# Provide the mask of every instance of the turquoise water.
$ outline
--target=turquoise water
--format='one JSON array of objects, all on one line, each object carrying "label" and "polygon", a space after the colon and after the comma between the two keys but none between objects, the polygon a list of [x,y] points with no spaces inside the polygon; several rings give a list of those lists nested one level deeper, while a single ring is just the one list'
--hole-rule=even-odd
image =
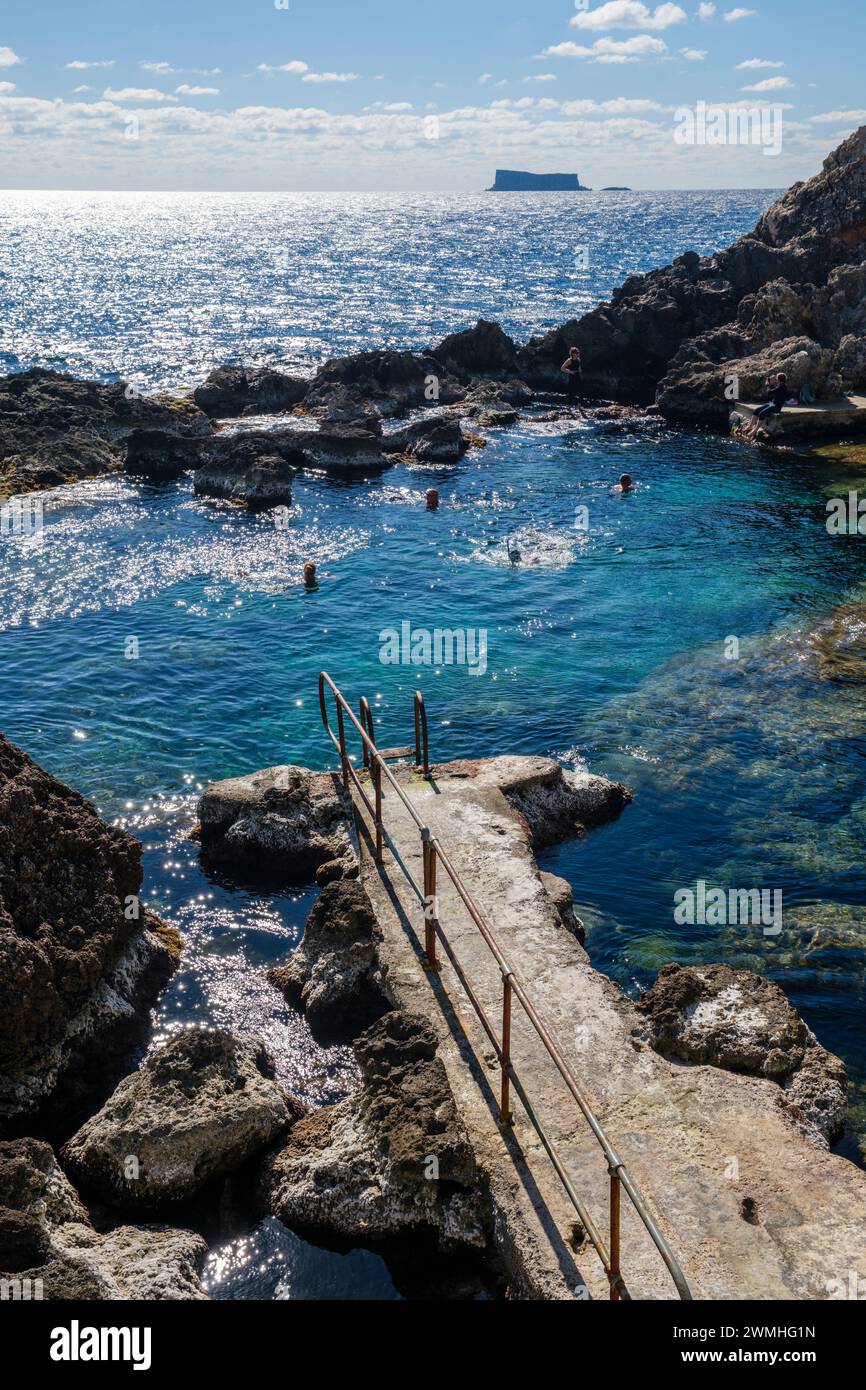
[{"label": "turquoise water", "polygon": [[[863,540],[827,537],[824,500],[858,485],[843,465],[747,450],[727,440],[668,431],[641,437],[536,420],[490,436],[488,446],[448,469],[397,466],[380,478],[350,482],[312,476],[298,479],[288,528],[193,496],[190,479],[156,487],[119,477],[48,494],[43,538],[0,546],[0,699],[4,731],[32,756],[143,838],[148,897],[187,936],[187,955],[156,1016],[156,1038],[195,1018],[265,1035],[285,1082],[311,1101],[333,1099],[352,1083],[353,1063],[346,1049],[321,1050],[265,981],[265,971],[297,941],[314,892],[268,893],[202,875],[189,836],[198,790],[211,780],[281,761],[332,766],[318,711],[316,677],[325,666],[348,694],[369,696],[384,741],[409,741],[413,689],[425,692],[434,759],[505,752],[546,753],[625,780],[636,799],[614,826],[545,854],[545,864],[571,881],[593,961],[634,993],[666,962],[723,960],[759,969],[780,982],[824,1044],[844,1057],[852,1074],[852,1116],[843,1150],[856,1158],[866,1125],[866,1040],[863,1028],[866,903],[862,869],[866,799],[866,705],[856,660],[841,671],[821,661],[815,637],[834,610],[866,593]],[[306,1287],[396,1295],[377,1255],[350,1261],[262,1229],[212,1256],[213,1290],[226,1297],[300,1297]],[[672,894],[699,881],[783,891],[784,931],[770,939],[757,927],[675,927]],[[487,671],[392,667],[380,663],[380,631],[406,622],[425,627],[487,629]],[[667,221],[668,255],[685,247],[673,205]],[[738,213],[749,226],[762,203],[723,210],[716,234]],[[319,588],[306,593],[299,579],[309,557],[319,564]],[[635,494],[624,498],[611,488],[625,468],[638,480]],[[425,511],[423,493],[433,483],[443,495],[438,513]],[[86,320],[75,352],[99,348]],[[726,638],[740,640],[739,660],[726,658]],[[588,508],[588,530],[574,525],[578,506]],[[842,626],[855,641],[857,613]]]}]

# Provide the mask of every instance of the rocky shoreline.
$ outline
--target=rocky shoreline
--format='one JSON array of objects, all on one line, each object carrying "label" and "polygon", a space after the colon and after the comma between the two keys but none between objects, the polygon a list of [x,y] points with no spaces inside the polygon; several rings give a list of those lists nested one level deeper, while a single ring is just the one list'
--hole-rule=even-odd
[{"label": "rocky shoreline", "polygon": [[[474,430],[508,428],[527,410],[556,404],[563,390],[561,364],[572,346],[582,351],[585,415],[591,424],[639,429],[670,425],[727,430],[733,404],[758,398],[768,372],[785,368],[792,391],[808,384],[815,399],[831,403],[866,390],[866,126],[828,155],[820,174],[789,189],[762,217],[753,231],[709,258],[687,251],[667,267],[629,278],[599,307],[521,345],[485,319],[422,352],[378,349],[330,360],[308,375],[293,375],[268,367],[222,365],[187,397],[145,396],[122,382],[107,386],[36,368],[0,379],[0,498],[123,471],[159,482],[193,471],[195,493],[259,509],[290,504],[293,477],[309,469],[364,477],[401,459],[448,466],[485,441]],[[826,437],[853,436],[866,429],[866,410],[818,422]],[[269,421],[268,428],[229,428],[245,418]],[[386,423],[412,414],[410,424],[385,429]],[[806,436],[815,434],[814,422],[803,422]]]}]

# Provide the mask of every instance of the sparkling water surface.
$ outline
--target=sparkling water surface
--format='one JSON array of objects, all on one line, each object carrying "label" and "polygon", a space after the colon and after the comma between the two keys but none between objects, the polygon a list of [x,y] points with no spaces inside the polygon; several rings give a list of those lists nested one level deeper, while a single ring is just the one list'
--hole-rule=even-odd
[{"label": "sparkling water surface", "polygon": [[[634,994],[668,961],[724,961],[762,971],[782,984],[821,1041],[850,1066],[852,1111],[843,1151],[858,1159],[866,1125],[866,1041],[864,1037],[866,718],[861,663],[826,660],[828,630],[856,644],[866,580],[862,541],[826,535],[825,500],[858,485],[851,464],[756,452],[714,436],[613,434],[595,426],[534,420],[499,433],[453,468],[398,465],[379,478],[348,482],[311,475],[298,479],[288,527],[193,495],[190,478],[157,487],[119,476],[47,493],[43,537],[0,544],[0,699],[4,731],[42,764],[144,840],[147,899],[186,935],[185,959],[156,1014],[156,1040],[195,1020],[264,1035],[285,1084],[314,1104],[343,1094],[355,1075],[348,1049],[320,1049],[264,977],[298,939],[315,890],[269,892],[203,874],[189,838],[198,792],[208,781],[282,761],[333,766],[317,710],[316,675],[324,666],[353,698],[366,692],[388,745],[410,740],[412,690],[425,692],[433,758],[539,752],[625,780],[636,798],[616,824],[544,854],[544,865],[570,879],[593,962]],[[14,369],[38,362],[166,387],[192,382],[225,357],[294,362],[381,342],[416,346],[483,313],[521,334],[557,323],[630,272],[693,247],[707,251],[752,226],[769,194],[594,195],[578,207],[562,199],[422,198],[6,195],[0,253],[5,322],[15,333]],[[211,1250],[207,1280],[216,1297],[398,1297],[378,1255],[321,1251],[267,1223]],[[674,926],[673,892],[696,882],[782,890],[785,928],[777,938],[750,926]],[[382,665],[380,632],[405,620],[422,627],[487,629],[486,672]],[[589,272],[575,272],[566,252],[583,238],[598,250]],[[319,564],[319,589],[305,592],[300,571],[309,557]],[[639,483],[631,497],[611,491],[626,468]],[[443,495],[439,512],[426,512],[422,495],[432,483]],[[282,270],[266,258],[265,247],[297,257]],[[588,507],[588,532],[575,526],[576,506]]]}]

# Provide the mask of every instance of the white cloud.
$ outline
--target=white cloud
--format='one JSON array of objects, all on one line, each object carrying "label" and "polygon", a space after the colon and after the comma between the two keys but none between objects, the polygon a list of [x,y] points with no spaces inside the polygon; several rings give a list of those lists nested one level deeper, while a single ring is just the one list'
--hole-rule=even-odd
[{"label": "white cloud", "polygon": [[177,99],[171,95],[155,89],[134,88],[130,87],[117,90],[108,87],[103,94],[103,99],[107,101],[122,101],[173,102]]},{"label": "white cloud", "polygon": [[754,58],[742,62],[736,65],[738,70],[761,69],[777,69],[786,65],[781,61],[774,61]]},{"label": "white cloud", "polygon": [[177,95],[192,96],[217,95],[220,93],[220,89],[216,87],[211,87],[182,84],[175,89]]},{"label": "white cloud", "polygon": [[0,68],[6,68],[20,64],[22,60],[10,47],[0,47]]},{"label": "white cloud", "polygon": [[607,37],[599,39],[590,48],[568,41],[549,47],[540,57],[563,57],[588,58],[600,62],[620,62],[633,61],[637,58],[667,52],[667,45],[661,40],[645,34],[619,41]]},{"label": "white cloud", "polygon": [[325,72],[321,73],[309,72],[303,76],[302,81],[310,83],[331,83],[333,82],[342,83],[354,81],[359,79],[359,75],[355,73],[333,72]]},{"label": "white cloud", "polygon": [[866,109],[851,109],[849,110],[840,110],[814,115],[808,119],[812,122],[818,123],[827,122],[850,122],[855,124],[866,121]]},{"label": "white cloud", "polygon": [[479,84],[484,85],[490,82],[492,74],[487,72],[480,75],[478,79]]},{"label": "white cloud", "polygon": [[745,86],[742,90],[747,92],[764,93],[781,90],[792,86],[793,85],[787,77],[780,76],[770,78]]},{"label": "white cloud", "polygon": [[653,111],[662,111],[665,107],[653,100],[621,97],[600,102],[590,99],[580,99],[562,103],[560,108],[564,115],[577,116],[595,114],[641,114]]},{"label": "white cloud", "polygon": [[0,95],[8,95],[16,90],[16,84],[4,81],[0,83]]},{"label": "white cloud", "polygon": [[537,82],[544,83],[557,81],[558,80],[556,75],[551,73],[544,73],[528,76],[523,79],[524,83]]},{"label": "white cloud", "polygon": [[708,53],[704,50],[699,50],[692,48],[684,48],[680,50],[683,57],[690,61],[702,61],[706,59]]},{"label": "white cloud", "polygon": [[571,26],[585,30],[598,31],[608,29],[629,29],[662,30],[687,19],[686,13],[679,5],[672,3],[659,4],[653,12],[640,0],[608,0],[596,10],[583,10],[570,19]]},{"label": "white cloud", "polygon": [[94,89],[90,86],[86,84],[83,84],[78,86],[73,89],[74,94],[81,94],[94,91]]},{"label": "white cloud", "polygon": [[700,4],[697,13],[697,18],[702,21],[706,21],[714,17],[716,13],[716,5],[705,0],[705,2]]},{"label": "white cloud", "polygon": [[382,101],[378,101],[369,105],[364,108],[364,112],[373,112],[378,111],[394,113],[411,112],[414,108],[412,103],[406,102],[395,102],[391,103]]},{"label": "white cloud", "polygon": [[183,70],[174,68],[168,62],[162,61],[158,62],[142,61],[139,66],[144,70],[156,73],[162,75],[177,75]]},{"label": "white cloud", "polygon": [[102,68],[109,68],[115,65],[115,60],[86,61],[82,60],[69,61],[65,66],[67,70],[84,70]]},{"label": "white cloud", "polygon": [[725,22],[736,22],[745,18],[755,16],[757,12],[751,9],[741,7],[737,7],[733,9],[725,12],[724,17]]},{"label": "white cloud", "polygon": [[294,60],[284,64],[275,66],[263,63],[258,65],[258,71],[269,74],[279,72],[288,73],[294,75],[301,75],[309,72],[309,65],[299,60]]}]

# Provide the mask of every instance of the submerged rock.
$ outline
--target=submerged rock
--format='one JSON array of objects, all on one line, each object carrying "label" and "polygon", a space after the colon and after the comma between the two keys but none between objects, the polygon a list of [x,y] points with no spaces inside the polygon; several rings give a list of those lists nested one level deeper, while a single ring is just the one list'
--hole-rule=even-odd
[{"label": "submerged rock", "polygon": [[310,1113],[294,1125],[284,1144],[265,1160],[258,1185],[269,1211],[293,1229],[321,1232],[366,1244],[423,1231],[433,1233],[443,1254],[463,1248],[485,1249],[487,1239],[482,1225],[474,1155],[453,1101],[444,1068],[437,1055],[435,1031],[425,1020],[400,1011],[388,1013],[358,1038],[354,1046],[364,1081],[359,1090],[340,1102]]},{"label": "submerged rock", "polygon": [[323,1045],[348,1042],[391,1008],[378,962],[377,945],[380,933],[367,896],[358,880],[340,880],[326,885],[308,916],[303,937],[287,964],[271,969],[268,977],[294,1005],[303,1009],[314,1038]]},{"label": "submerged rock", "polygon": [[59,1166],[49,1145],[38,1140],[24,1138],[0,1144],[0,1277],[29,1281],[32,1298],[35,1284],[46,1300],[164,1300],[168,1299],[207,1300],[197,1273],[207,1249],[204,1239],[192,1232],[160,1226],[120,1227],[103,1234],[96,1231],[81,1200]]},{"label": "submerged rock", "polygon": [[139,430],[148,438],[150,451],[184,454],[184,442],[207,434],[211,427],[207,417],[190,402],[161,395],[144,396],[121,381],[111,385],[77,380],[66,374],[37,368],[0,378],[0,498],[120,471],[124,466],[130,437]]},{"label": "submerged rock", "polygon": [[39,1112],[67,1113],[114,1083],[130,1053],[145,1037],[148,1012],[179,960],[179,938],[141,905],[141,845],[125,831],[104,824],[91,804],[42,770],[18,748],[0,736],[0,1123]]},{"label": "submerged rock", "polygon": [[233,1172],[287,1129],[293,1114],[280,1087],[269,1077],[269,1065],[261,1042],[240,1040],[220,1030],[186,1029],[152,1054],[138,1071],[125,1078],[105,1104],[62,1148],[64,1164],[80,1184],[113,1205],[130,1210],[153,1211],[191,1198],[209,1181]]},{"label": "submerged rock", "polygon": [[650,1025],[652,1046],[663,1055],[767,1078],[784,1086],[779,1101],[805,1132],[829,1145],[841,1136],[847,1111],[847,1074],[843,1062],[823,1049],[780,988],[760,975],[719,964],[691,967],[670,964],[663,969],[654,984],[636,1004]]},{"label": "submerged rock", "polygon": [[309,379],[288,375],[270,368],[255,368],[226,365],[215,369],[192,394],[196,404],[211,418],[231,418],[243,415],[288,412],[304,398],[310,385]]},{"label": "submerged rock", "polygon": [[198,805],[202,858],[210,866],[269,876],[297,884],[312,881],[319,867],[339,860],[347,873],[357,872],[351,802],[337,773],[317,773],[297,766],[279,766],[208,785]]}]

